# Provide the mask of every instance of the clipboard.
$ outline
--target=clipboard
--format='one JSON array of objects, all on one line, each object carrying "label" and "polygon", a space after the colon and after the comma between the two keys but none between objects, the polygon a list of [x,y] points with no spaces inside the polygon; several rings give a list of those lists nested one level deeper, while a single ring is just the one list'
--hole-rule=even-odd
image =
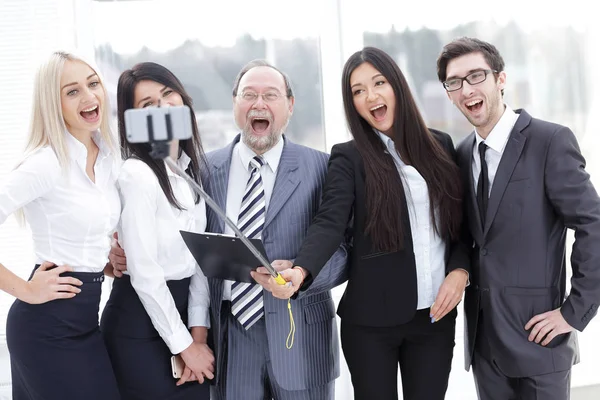
[{"label": "clipboard", "polygon": [[[245,245],[238,237],[227,235],[211,233],[197,233],[179,230],[185,243],[206,277],[230,280],[240,282],[255,283],[254,279],[251,277],[250,272],[260,266],[256,257]],[[268,259],[263,245],[261,239],[249,239],[265,258]]]}]

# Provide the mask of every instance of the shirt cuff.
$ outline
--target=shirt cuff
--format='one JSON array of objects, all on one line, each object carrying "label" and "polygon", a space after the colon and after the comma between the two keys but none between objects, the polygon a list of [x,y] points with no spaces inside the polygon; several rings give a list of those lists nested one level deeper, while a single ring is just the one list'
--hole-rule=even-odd
[{"label": "shirt cuff", "polygon": [[172,354],[178,354],[187,348],[193,343],[193,339],[188,329],[184,325],[164,340]]},{"label": "shirt cuff", "polygon": [[188,327],[191,328],[197,326],[210,328],[210,322],[209,309],[201,306],[195,307],[188,307]]}]

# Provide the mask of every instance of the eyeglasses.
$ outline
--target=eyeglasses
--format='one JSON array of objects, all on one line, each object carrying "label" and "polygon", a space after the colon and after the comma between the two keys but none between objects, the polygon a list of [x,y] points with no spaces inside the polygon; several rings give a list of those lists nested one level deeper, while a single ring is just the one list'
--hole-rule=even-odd
[{"label": "eyeglasses", "polygon": [[443,82],[443,85],[447,92],[455,91],[461,89],[465,80],[471,85],[478,84],[486,80],[488,73],[497,73],[497,71],[488,69],[489,70],[479,70],[472,73],[462,78],[454,78]]},{"label": "eyeglasses", "polygon": [[[264,102],[268,103],[272,103],[277,101],[284,96],[277,91],[268,91],[260,94]],[[253,103],[257,101],[259,94],[253,91],[244,91],[237,95],[243,101],[249,103]]]}]

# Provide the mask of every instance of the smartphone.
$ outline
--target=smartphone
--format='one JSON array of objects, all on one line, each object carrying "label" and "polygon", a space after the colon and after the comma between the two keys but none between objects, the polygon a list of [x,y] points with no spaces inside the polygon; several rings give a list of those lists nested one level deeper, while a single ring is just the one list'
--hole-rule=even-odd
[{"label": "smartphone", "polygon": [[[131,143],[145,143],[172,140],[172,139],[185,140],[192,137],[192,113],[188,107],[184,105],[183,106],[161,107],[147,107],[143,108],[126,110],[124,114],[125,118],[125,125],[127,141]],[[169,130],[171,134],[169,138]]]},{"label": "smartphone", "polygon": [[178,379],[182,377],[185,364],[180,355],[175,355],[171,357],[171,365],[173,378]]}]

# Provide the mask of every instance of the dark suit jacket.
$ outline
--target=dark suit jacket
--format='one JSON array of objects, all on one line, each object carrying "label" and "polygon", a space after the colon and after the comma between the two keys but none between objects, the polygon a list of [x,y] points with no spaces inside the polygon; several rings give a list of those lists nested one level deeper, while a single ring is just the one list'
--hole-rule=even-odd
[{"label": "dark suit jacket", "polygon": [[[403,250],[391,253],[375,252],[369,236],[365,234],[367,215],[365,191],[365,174],[363,160],[353,141],[335,145],[332,149],[322,203],[294,264],[304,267],[313,276],[317,276],[321,268],[343,240],[345,230],[352,217],[353,246],[350,255],[349,278],[347,286],[338,308],[338,315],[351,323],[374,327],[384,327],[395,326],[408,322],[413,318],[417,307],[417,283],[415,263],[408,210],[405,202],[402,210],[404,235],[405,240]],[[447,246],[447,272],[457,268],[469,269],[467,247],[458,243]],[[432,134],[454,158],[455,153],[451,138],[445,133],[431,130]]]},{"label": "dark suit jacket", "polygon": [[[520,115],[510,135],[494,179],[488,205],[485,228],[482,229],[476,201],[472,168],[473,147],[475,142],[474,131],[458,147],[459,163],[465,184],[465,203],[470,230],[474,239],[471,281],[465,296],[466,332],[465,339],[466,369],[470,365],[475,342],[480,304],[492,355],[503,373],[512,377],[534,376],[569,369],[578,359],[576,333],[558,336],[546,347],[528,341],[529,332],[524,329],[525,324],[535,315],[559,308],[566,321],[577,330],[583,330],[595,314],[600,302],[600,201],[585,169],[585,161],[580,152],[575,136],[567,127],[532,118],[526,111],[517,110]],[[565,288],[566,279],[565,246],[566,228],[574,229],[576,238],[571,259],[573,273],[571,293],[566,297]]]}]

